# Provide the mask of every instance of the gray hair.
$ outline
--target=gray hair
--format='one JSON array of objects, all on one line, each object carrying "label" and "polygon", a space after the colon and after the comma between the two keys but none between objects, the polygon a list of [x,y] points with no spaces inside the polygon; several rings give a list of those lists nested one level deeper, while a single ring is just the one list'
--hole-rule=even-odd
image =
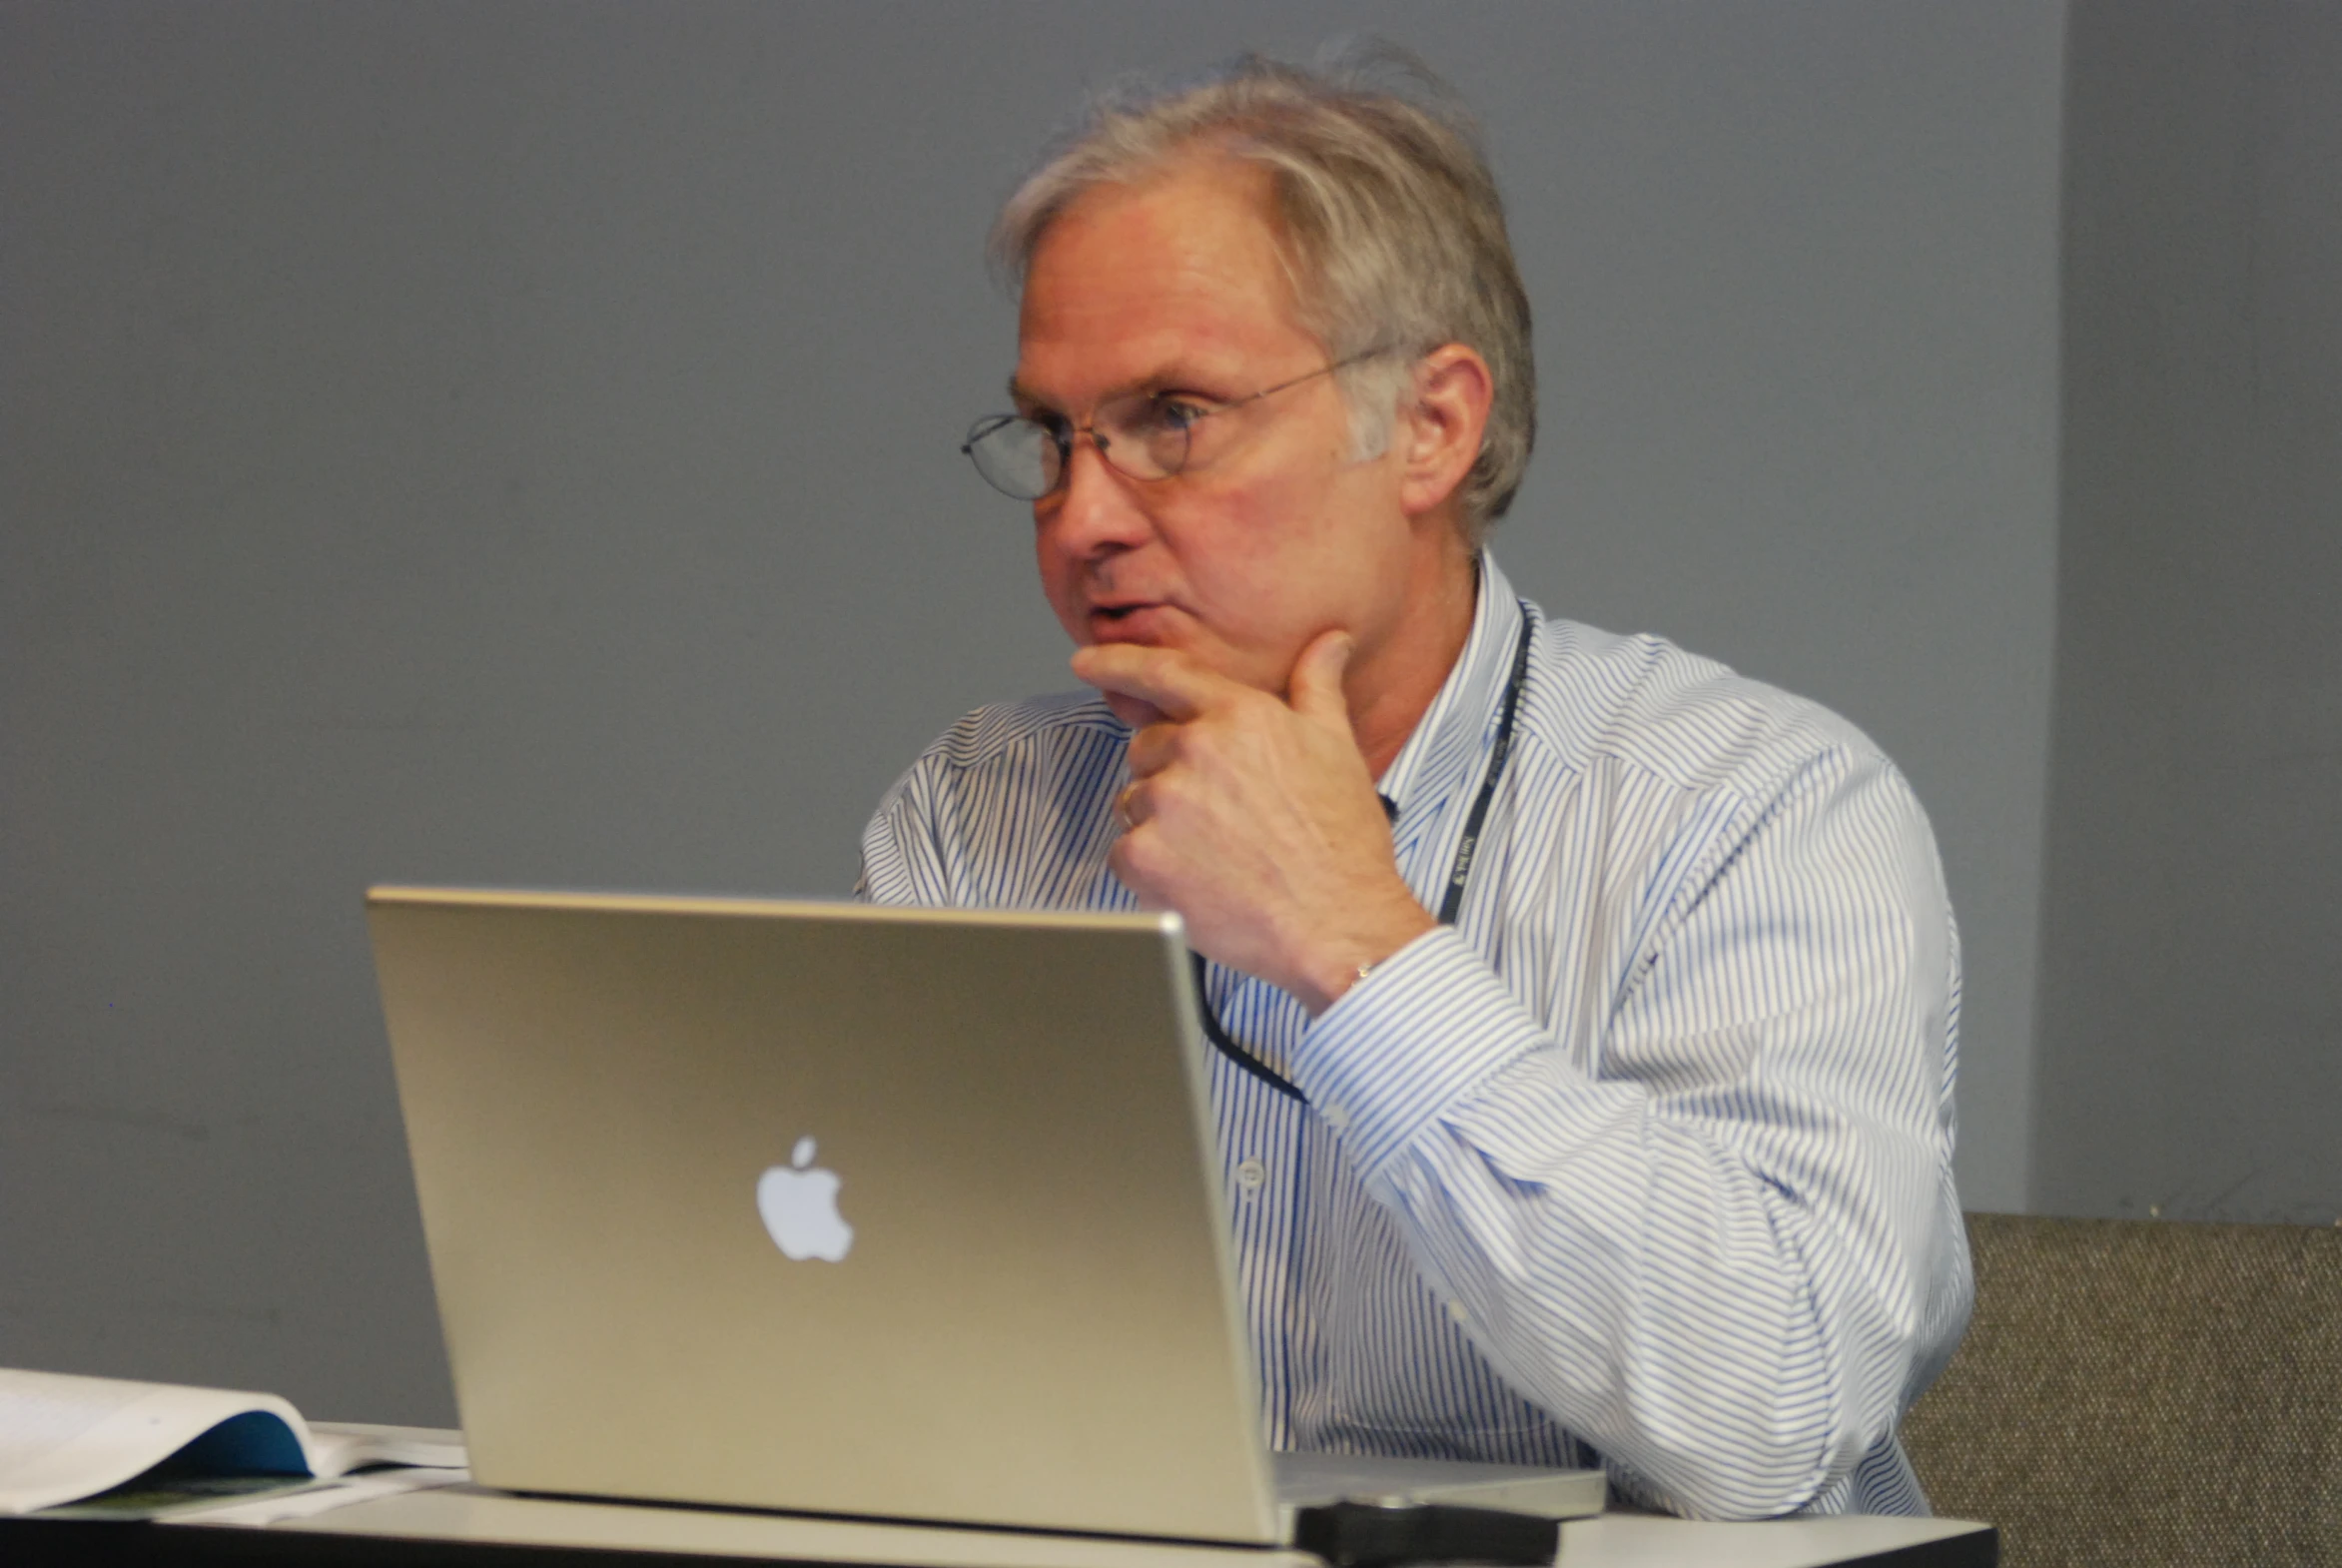
[{"label": "gray hair", "polygon": [[1006,204],[993,231],[990,252],[1006,281],[1020,287],[1044,233],[1076,199],[1099,185],[1137,183],[1198,153],[1239,160],[1266,169],[1300,321],[1336,362],[1389,349],[1338,373],[1362,455],[1380,451],[1421,357],[1448,342],[1472,348],[1488,363],[1494,400],[1480,453],[1458,493],[1466,541],[1476,544],[1511,502],[1527,466],[1535,430],[1535,378],[1528,302],[1513,260],[1500,199],[1473,120],[1455,93],[1410,54],[1384,42],[1332,46],[1311,68],[1245,55],[1192,81],[1168,87],[1132,80],[1095,95],[1078,125],[1058,139]]}]

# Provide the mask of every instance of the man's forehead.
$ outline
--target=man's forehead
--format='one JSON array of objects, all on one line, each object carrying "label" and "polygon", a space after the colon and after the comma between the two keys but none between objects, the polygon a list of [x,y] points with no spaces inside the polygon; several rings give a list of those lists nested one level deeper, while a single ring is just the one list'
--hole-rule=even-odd
[{"label": "man's forehead", "polygon": [[1013,390],[1041,401],[1071,395],[1095,396],[1169,377],[1237,372],[1268,356],[1312,352],[1315,342],[1297,326],[1285,261],[1269,216],[1266,177],[1261,171],[1220,159],[1179,168],[1139,185],[1098,186],[1075,201],[1046,230],[1035,248],[1020,313],[1020,360]]}]

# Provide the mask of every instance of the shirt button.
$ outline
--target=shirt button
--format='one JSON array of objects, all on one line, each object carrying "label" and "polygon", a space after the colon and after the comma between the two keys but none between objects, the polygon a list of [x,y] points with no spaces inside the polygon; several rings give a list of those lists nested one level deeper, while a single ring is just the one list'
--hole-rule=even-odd
[{"label": "shirt button", "polygon": [[1466,1325],[1468,1321],[1468,1312],[1461,1302],[1452,1301],[1448,1303],[1447,1311],[1452,1321],[1459,1325]]},{"label": "shirt button", "polygon": [[1322,1109],[1323,1121],[1338,1132],[1346,1130],[1349,1124],[1349,1115],[1344,1107],[1334,1104],[1327,1104]]},{"label": "shirt button", "polygon": [[1261,1161],[1255,1158],[1247,1158],[1238,1165],[1235,1172],[1238,1184],[1245,1196],[1253,1195],[1264,1183],[1266,1176],[1265,1167]]}]

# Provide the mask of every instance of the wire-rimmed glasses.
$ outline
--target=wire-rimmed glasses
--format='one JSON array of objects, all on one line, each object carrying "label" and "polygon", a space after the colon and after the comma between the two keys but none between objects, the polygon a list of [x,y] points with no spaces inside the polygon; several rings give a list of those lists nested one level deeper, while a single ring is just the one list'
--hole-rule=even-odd
[{"label": "wire-rimmed glasses", "polygon": [[1062,415],[1049,414],[1036,418],[1010,412],[988,414],[974,422],[962,447],[988,484],[1014,498],[1033,502],[1053,493],[1064,482],[1076,438],[1087,432],[1103,458],[1123,474],[1138,480],[1162,479],[1181,472],[1190,458],[1195,427],[1205,419],[1220,416],[1281,392],[1390,352],[1378,347],[1225,403],[1214,403],[1178,393],[1141,391],[1110,399],[1096,406],[1088,422],[1077,425]]}]

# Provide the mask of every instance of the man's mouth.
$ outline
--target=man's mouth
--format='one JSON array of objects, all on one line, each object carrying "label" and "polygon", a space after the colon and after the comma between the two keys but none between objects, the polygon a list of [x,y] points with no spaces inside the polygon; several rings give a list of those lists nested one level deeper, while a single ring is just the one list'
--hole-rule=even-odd
[{"label": "man's mouth", "polygon": [[1155,613],[1166,608],[1159,601],[1133,601],[1117,604],[1094,604],[1089,611],[1093,633],[1101,640],[1145,640],[1155,628],[1154,623],[1161,617]]}]

